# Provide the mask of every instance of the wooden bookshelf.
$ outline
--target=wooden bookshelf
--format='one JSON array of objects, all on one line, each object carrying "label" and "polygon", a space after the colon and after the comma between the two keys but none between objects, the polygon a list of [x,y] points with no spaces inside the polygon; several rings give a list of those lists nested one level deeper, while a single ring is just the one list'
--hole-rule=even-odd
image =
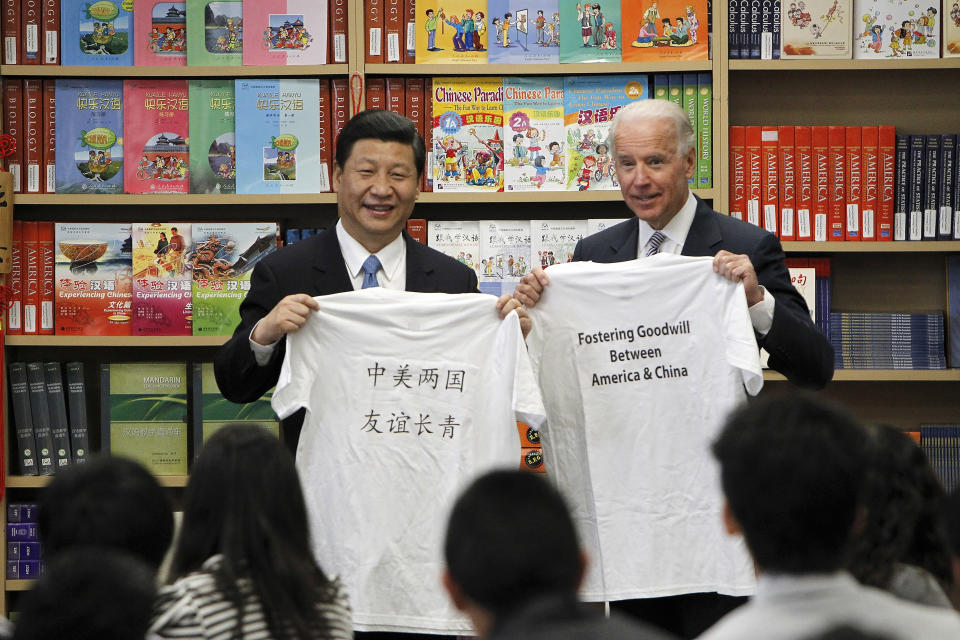
[{"label": "wooden bookshelf", "polygon": [[30,590],[35,582],[35,580],[6,580],[5,583],[6,591],[26,591]]},{"label": "wooden bookshelf", "polygon": [[[421,203],[475,203],[550,202],[576,204],[582,202],[622,202],[623,198],[619,190],[612,191],[596,191],[574,192],[568,191],[504,192],[422,192],[418,200]],[[695,191],[701,198],[712,199],[715,195],[715,190],[708,189]]]},{"label": "wooden bookshelf", "polygon": [[729,71],[801,71],[805,70],[816,71],[830,70],[851,71],[874,70],[947,69],[960,69],[960,58],[923,58],[925,59],[893,60],[819,59],[801,60],[791,59],[769,60],[729,60]]},{"label": "wooden bookshelf", "polygon": [[336,203],[336,193],[295,194],[197,194],[175,193],[135,194],[28,194],[17,193],[14,199],[15,204],[22,205],[36,204],[51,205],[185,205],[288,204],[329,204]]},{"label": "wooden bookshelf", "polygon": [[579,75],[623,73],[649,73],[707,71],[713,70],[713,60],[700,61],[651,62],[637,63],[602,63],[540,64],[533,65],[515,64],[393,64],[365,64],[364,71],[366,75],[404,75],[427,76],[462,75],[517,75],[521,76],[540,75]]},{"label": "wooden bookshelf", "polygon": [[[11,488],[41,488],[47,486],[52,480],[54,476],[7,476],[6,481],[6,487]],[[182,475],[176,476],[156,476],[156,479],[161,486],[168,487],[185,487],[190,476]]]},{"label": "wooden bookshelf", "polygon": [[5,342],[7,346],[54,347],[163,347],[169,349],[173,343],[182,347],[216,347],[226,342],[230,336],[76,336],[54,335],[12,335],[6,337]]},{"label": "wooden bookshelf", "polygon": [[822,242],[800,241],[784,241],[782,244],[784,251],[794,253],[937,253],[960,252],[960,241],[942,241],[914,242],[903,241],[891,242]]},{"label": "wooden bookshelf", "polygon": [[[960,382],[960,369],[924,370],[876,369],[837,369],[834,374],[833,382],[878,382],[882,381],[899,382]],[[764,381],[786,381],[786,377],[776,371],[764,370]]]},{"label": "wooden bookshelf", "polygon": [[266,77],[331,76],[346,76],[349,72],[347,64],[330,64],[324,65],[250,66],[73,66],[51,65],[0,65],[0,75],[7,77],[111,77],[125,78],[148,77],[166,78],[175,77],[185,78]]}]

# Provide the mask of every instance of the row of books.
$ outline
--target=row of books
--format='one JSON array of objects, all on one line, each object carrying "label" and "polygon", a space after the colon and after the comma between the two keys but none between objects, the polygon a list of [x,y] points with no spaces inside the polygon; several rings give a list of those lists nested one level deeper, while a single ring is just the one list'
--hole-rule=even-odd
[{"label": "row of books", "polygon": [[239,306],[249,289],[249,279],[255,265],[278,247],[278,225],[274,223],[237,222],[175,223],[82,223],[22,222],[14,220],[6,324],[8,334],[106,335],[194,335],[207,336],[230,335],[239,322]]},{"label": "row of books", "polygon": [[[814,322],[824,335],[830,336],[831,300],[832,289],[831,272],[831,258],[787,258],[785,262],[791,276],[791,282],[804,298],[812,314]],[[810,290],[811,285],[813,287],[812,296]]]},{"label": "row of books", "polygon": [[893,126],[731,126],[729,142],[730,192],[730,215],[761,226],[785,240],[843,241],[960,240],[960,147],[957,134],[898,135]]},{"label": "row of books", "polygon": [[942,313],[891,313],[837,312],[831,313],[830,340],[834,350],[834,368],[877,369],[946,369],[944,318]]},{"label": "row of books", "polygon": [[38,527],[38,505],[34,503],[7,503],[6,516],[6,580],[34,579],[44,574],[44,557],[42,545],[39,540]]},{"label": "row of books", "polygon": [[960,56],[960,6],[953,0],[935,0],[921,3],[903,0],[731,0],[728,4],[728,55],[730,59],[768,59],[808,57],[870,59],[910,59]]},{"label": "row of books", "polygon": [[960,424],[926,424],[920,426],[920,446],[926,454],[929,462],[947,493],[951,493],[960,487]]},{"label": "row of books", "polygon": [[187,65],[233,66],[240,65],[320,65],[329,62],[346,63],[347,13],[345,0],[274,0],[268,3],[236,0],[203,2],[136,0],[2,0],[3,64],[124,65],[182,66]]}]

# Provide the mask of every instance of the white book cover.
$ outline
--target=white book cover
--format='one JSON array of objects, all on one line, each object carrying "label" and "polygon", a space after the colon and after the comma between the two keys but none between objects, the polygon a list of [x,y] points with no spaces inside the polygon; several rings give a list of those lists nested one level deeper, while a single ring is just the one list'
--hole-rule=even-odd
[{"label": "white book cover", "polygon": [[[792,267],[788,269],[790,275],[791,283],[800,294],[804,300],[810,312],[811,319],[816,319],[816,270],[812,267]],[[760,349],[761,364],[763,368],[769,368],[768,364],[769,354],[766,350]]]},{"label": "white book cover", "polygon": [[479,280],[480,270],[480,261],[479,222],[475,220],[446,221],[430,220],[427,227],[427,245],[457,260],[475,271]]},{"label": "white book cover", "polygon": [[956,0],[947,0],[943,6],[944,10],[941,20],[943,27],[943,57],[960,57],[960,1]]},{"label": "white book cover", "polygon": [[851,0],[784,0],[781,12],[781,26],[782,58],[852,58],[851,46],[852,34],[856,27],[852,26]]},{"label": "white book cover", "polygon": [[543,268],[560,263],[572,262],[576,244],[587,234],[587,220],[531,220],[530,224],[531,234],[531,245],[530,254],[533,267],[539,266]]},{"label": "white book cover", "polygon": [[480,266],[479,287],[481,292],[499,296],[505,293],[512,293],[521,277],[530,270],[530,220],[479,220],[480,236]]},{"label": "white book cover", "polygon": [[506,146],[506,157],[504,173],[504,191],[564,191],[566,178],[563,79],[555,77],[506,77],[504,81],[504,108],[503,139]]},{"label": "white book cover", "polygon": [[914,0],[854,0],[854,16],[858,17],[854,25],[854,59],[903,59],[938,58],[940,50],[940,35],[939,22],[942,18],[940,0],[921,2]]},{"label": "white book cover", "polygon": [[620,223],[624,221],[624,218],[618,218],[614,219],[587,219],[586,235],[589,236],[604,230],[609,227]]}]

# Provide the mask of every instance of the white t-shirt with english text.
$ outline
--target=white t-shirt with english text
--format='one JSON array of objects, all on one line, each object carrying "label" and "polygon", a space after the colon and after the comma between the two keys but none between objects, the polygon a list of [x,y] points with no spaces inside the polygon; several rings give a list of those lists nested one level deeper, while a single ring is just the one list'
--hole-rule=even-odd
[{"label": "white t-shirt with english text", "polygon": [[661,254],[649,258],[611,264],[583,262],[556,265],[546,270],[551,282],[530,314],[534,326],[527,341],[548,416],[542,435],[548,474],[567,497],[590,561],[581,596],[593,601],[656,597],[698,592],[746,595],[754,590],[753,568],[742,542],[725,534],[721,516],[722,501],[717,466],[708,449],[730,411],[762,387],[762,372],[743,287],[713,272],[712,259]]},{"label": "white t-shirt with english text", "polygon": [[340,576],[349,594],[355,629],[363,631],[415,631],[444,634],[465,633],[472,628],[467,618],[457,613],[441,588],[442,544],[448,513],[457,494],[479,474],[494,468],[517,468],[521,449],[515,420],[539,427],[544,413],[515,312],[500,320],[493,295],[419,293],[372,288],[315,298],[320,307],[299,331],[287,335],[286,353],[272,403],[278,415],[285,418],[304,406],[307,410],[297,452],[297,465],[306,498],[316,559],[327,574]]}]

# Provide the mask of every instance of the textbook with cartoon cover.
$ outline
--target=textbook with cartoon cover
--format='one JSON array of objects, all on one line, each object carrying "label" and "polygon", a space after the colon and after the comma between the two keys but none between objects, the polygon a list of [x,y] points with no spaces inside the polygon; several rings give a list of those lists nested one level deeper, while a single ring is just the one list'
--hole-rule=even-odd
[{"label": "textbook with cartoon cover", "polygon": [[854,41],[853,58],[858,59],[901,59],[940,58],[940,20],[944,18],[940,13],[940,2],[923,4],[901,0],[854,0]]},{"label": "textbook with cartoon cover", "polygon": [[132,228],[133,298],[133,336],[175,336],[192,335],[192,278],[187,252],[191,244],[191,223],[135,223]]},{"label": "textbook with cartoon cover", "polygon": [[708,60],[707,0],[638,0],[622,4],[623,37],[622,42],[622,62],[640,62],[678,60]]},{"label": "textbook with cartoon cover", "polygon": [[560,63],[621,62],[621,42],[623,35],[621,29],[621,13],[620,2],[584,2],[584,0],[559,0],[560,23],[562,34],[560,41]]},{"label": "textbook with cartoon cover", "polygon": [[566,176],[564,126],[563,77],[506,77],[503,82],[504,92],[504,121],[503,138],[506,146],[504,174],[504,190],[508,192],[521,191],[565,191]]},{"label": "textbook with cartoon cover", "polygon": [[559,63],[560,37],[560,18],[557,0],[489,0],[489,63],[514,64],[528,64]]},{"label": "textbook with cartoon cover", "polygon": [[187,65],[186,4],[185,0],[171,2],[162,0],[134,0],[134,59],[137,66],[183,66]]},{"label": "textbook with cartoon cover", "polygon": [[852,58],[852,34],[856,28],[852,25],[851,0],[790,0],[782,3],[781,14],[781,24],[782,58],[812,57],[831,58]]},{"label": "textbook with cartoon cover", "polygon": [[427,231],[427,245],[455,259],[476,272],[479,278],[481,265],[480,261],[479,222],[475,220],[458,220],[454,221],[438,220],[429,220]]},{"label": "textbook with cartoon cover", "polygon": [[191,0],[187,5],[187,58],[189,66],[239,66],[243,64],[244,35],[243,18],[243,0]]},{"label": "textbook with cartoon cover", "polygon": [[190,134],[189,179],[190,193],[216,193],[231,194],[236,192],[236,152],[234,80],[197,79],[189,81],[189,128]]},{"label": "textbook with cartoon cover", "polygon": [[56,127],[56,190],[57,194],[72,193],[124,193],[124,137],[123,117],[124,102],[122,80],[68,79],[56,79],[55,91]]},{"label": "textbook with cartoon cover", "polygon": [[416,47],[415,56],[417,64],[446,63],[487,64],[488,55],[493,27],[489,20],[487,0],[438,0],[434,2],[420,2],[416,4]]},{"label": "textbook with cartoon cover", "polygon": [[487,293],[499,296],[505,293],[512,293],[522,277],[531,270],[530,250],[531,246],[531,224],[529,220],[479,220],[480,242],[480,264],[479,287],[481,293]]},{"label": "textbook with cartoon cover", "polygon": [[573,261],[573,256],[577,243],[587,235],[587,220],[531,220],[531,247],[530,254],[533,267],[546,268],[555,264],[564,263]]},{"label": "textbook with cartoon cover", "polygon": [[248,38],[243,53],[243,65],[321,65],[327,63],[327,30],[328,24],[327,3],[314,0],[253,0],[243,5],[243,23]]},{"label": "textbook with cartoon cover", "polygon": [[126,146],[130,161],[124,164],[124,183],[126,193],[187,193],[189,189],[189,149],[188,80],[146,79],[129,79],[124,81],[124,87]]},{"label": "textbook with cartoon cover", "polygon": [[133,3],[128,0],[61,0],[60,9],[61,33],[61,58],[63,66],[96,65],[119,66],[130,66],[134,65],[133,36]]},{"label": "textbook with cartoon cover", "polygon": [[943,57],[960,57],[960,0],[945,0],[943,4],[943,15],[940,22],[943,26],[942,36],[943,42]]}]

